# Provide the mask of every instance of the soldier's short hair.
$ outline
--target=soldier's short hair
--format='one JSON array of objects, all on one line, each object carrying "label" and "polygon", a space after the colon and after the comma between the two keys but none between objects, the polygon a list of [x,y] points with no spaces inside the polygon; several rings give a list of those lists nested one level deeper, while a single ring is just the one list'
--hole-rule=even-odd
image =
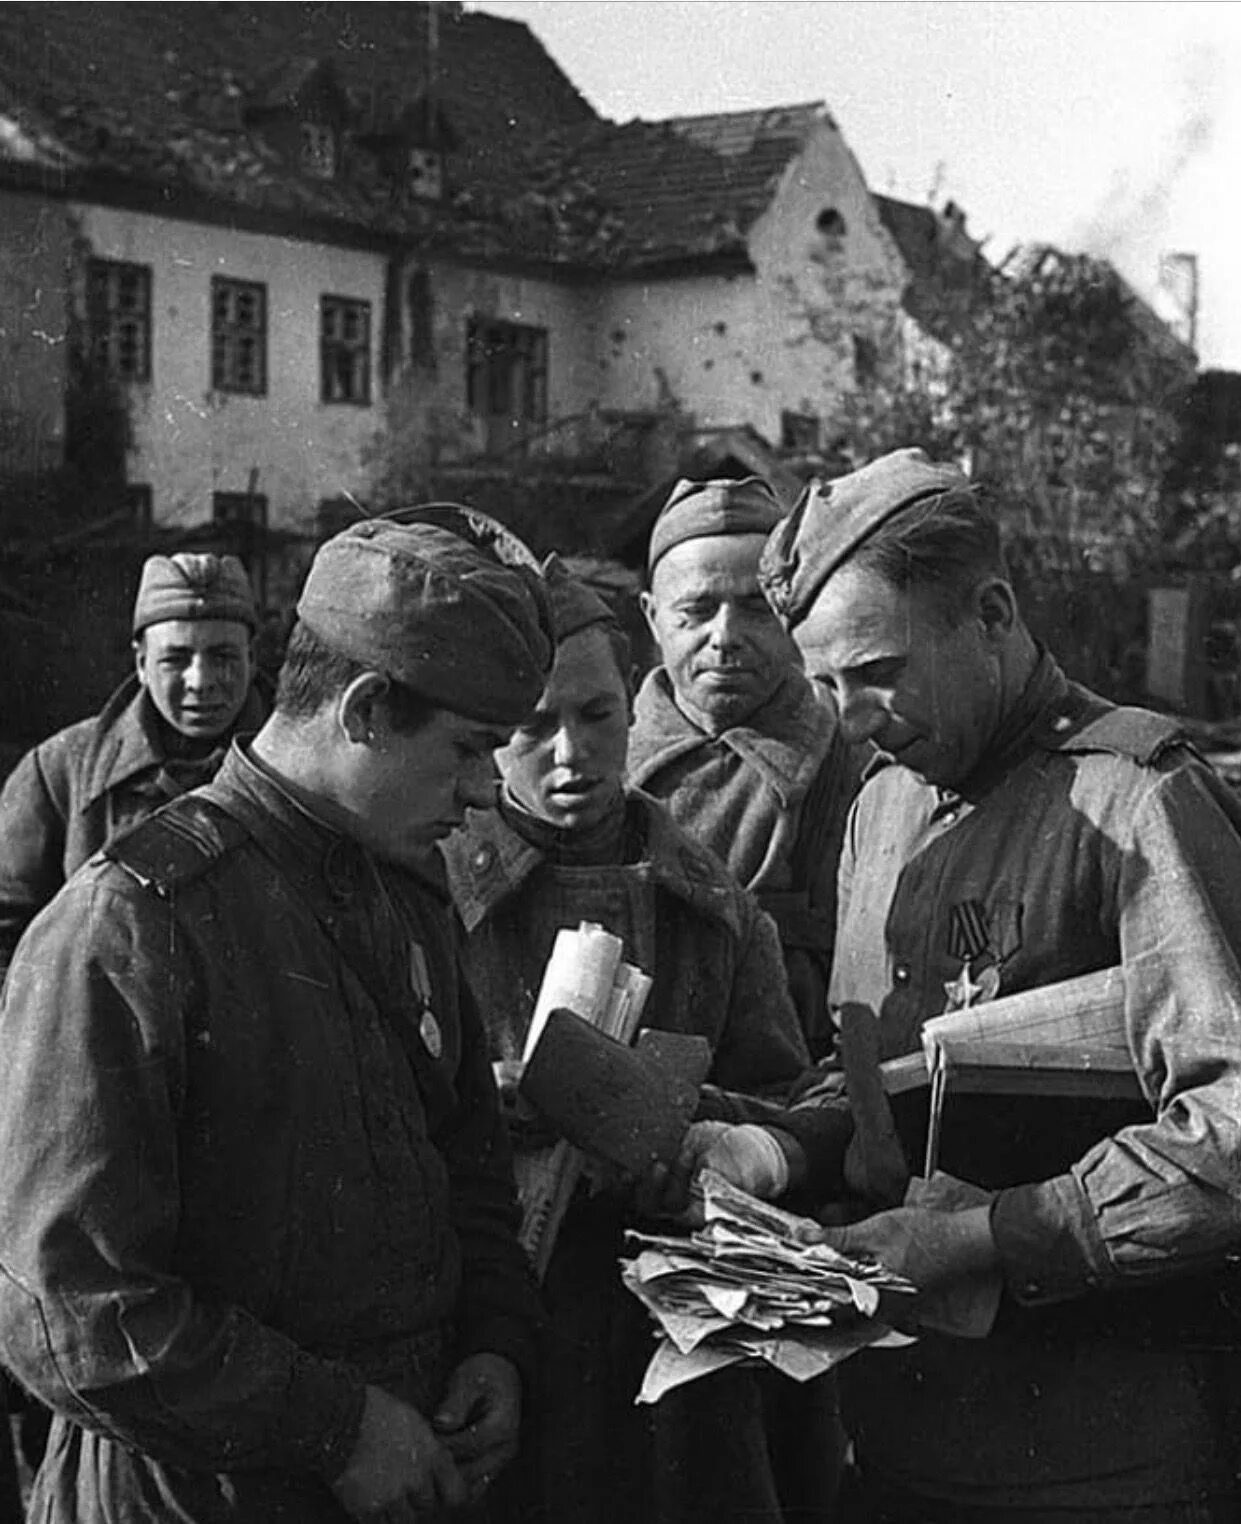
[{"label": "soldier's short hair", "polygon": [[[308,720],[327,705],[357,677],[372,669],[331,647],[300,621],[296,621],[291,632],[278,678],[275,705],[276,713],[289,720]],[[383,700],[395,731],[406,736],[415,732],[433,716],[438,706],[406,685],[389,677]]]},{"label": "soldier's short hair", "polygon": [[967,491],[950,491],[915,502],[888,517],[853,553],[847,564],[878,574],[898,590],[927,594],[951,621],[965,614],[970,594],[981,581],[993,577],[1008,578],[1009,574],[996,515],[977,487]]}]

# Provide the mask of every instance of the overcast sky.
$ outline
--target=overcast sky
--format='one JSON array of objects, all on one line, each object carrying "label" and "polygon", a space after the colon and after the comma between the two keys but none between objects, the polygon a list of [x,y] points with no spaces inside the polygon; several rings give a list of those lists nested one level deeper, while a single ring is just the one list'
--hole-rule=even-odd
[{"label": "overcast sky", "polygon": [[788,0],[498,0],[472,7],[526,21],[596,109],[617,121],[825,100],[873,189],[914,201],[955,199],[994,259],[1019,241],[1039,241],[1106,254],[1161,311],[1172,298],[1157,287],[1161,254],[1194,252],[1200,273],[1198,346],[1202,364],[1241,370],[1241,3],[1047,3],[958,3],[867,3]]}]

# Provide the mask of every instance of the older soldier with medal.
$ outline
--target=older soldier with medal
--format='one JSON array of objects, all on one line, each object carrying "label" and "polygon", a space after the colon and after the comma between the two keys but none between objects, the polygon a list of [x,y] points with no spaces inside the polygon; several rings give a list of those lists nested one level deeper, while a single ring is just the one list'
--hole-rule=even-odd
[{"label": "older soldier with medal", "polygon": [[[764,550],[763,585],[802,653],[808,673],[832,687],[847,736],[882,753],[856,801],[842,860],[832,1005],[871,1013],[883,1058],[916,1052],[924,1020],[969,1003],[985,1023],[986,1000],[1118,966],[1124,975],[1123,1026],[1142,1100],[963,1097],[944,1126],[943,1168],[984,1190],[960,1210],[859,1201],[852,1226],[825,1232],[847,1252],[871,1251],[933,1298],[990,1277],[1003,1283],[998,1315],[988,1336],[969,1340],[927,1330],[908,1349],[866,1352],[842,1367],[843,1404],[861,1478],[858,1517],[895,1524],[982,1524],[986,1521],[1190,1524],[1241,1517],[1234,1394],[1241,1355],[1241,1015],[1241,806],[1168,717],[1113,705],[1069,680],[1024,624],[1007,574],[993,510],[960,469],[902,449],[806,495]],[[926,1117],[896,1101],[896,1121],[912,1158]]]}]

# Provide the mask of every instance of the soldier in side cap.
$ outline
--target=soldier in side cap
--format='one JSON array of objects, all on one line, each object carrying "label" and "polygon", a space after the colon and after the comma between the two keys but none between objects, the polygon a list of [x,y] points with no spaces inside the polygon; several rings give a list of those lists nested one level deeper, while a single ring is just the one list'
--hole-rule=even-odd
[{"label": "soldier in side cap", "polygon": [[768,534],[784,517],[784,509],[765,480],[754,476],[744,480],[682,481],[674,488],[653,529],[648,555],[649,586],[641,602],[662,657],[637,694],[629,757],[632,782],[661,800],[685,830],[720,857],[744,886],[754,891],[777,923],[795,1002],[812,1055],[821,1058],[832,1040],[825,1002],[835,923],[836,870],[848,808],[859,782],[859,758],[843,739],[832,701],[804,676],[785,633],[764,599],[757,581],[759,555]]},{"label": "soldier in side cap", "polygon": [[22,758],[0,792],[0,978],[25,927],[70,875],[113,836],[185,790],[209,779],[218,768],[233,732],[258,730],[268,707],[254,686],[253,640],[258,618],[250,585],[241,562],[234,556],[181,553],[151,556],[144,564],[133,614],[134,674],[115,692],[99,714],[63,729]]},{"label": "soldier in side cap", "polygon": [[[810,1064],[789,996],[774,925],[713,855],[680,830],[660,804],[624,780],[630,692],[628,643],[607,603],[553,560],[546,569],[556,637],[556,663],[535,711],[496,758],[504,781],[497,810],[475,811],[441,849],[466,932],[465,959],[498,1061],[520,1060],[545,964],[560,926],[590,920],[623,939],[627,957],[653,976],[643,1024],[707,1038],[713,1055],[692,1135],[696,1151],[708,1154],[717,1131],[729,1132],[747,1187],[771,1193],[810,1169],[819,1151],[835,1152],[820,1130],[837,1120],[815,1106],[798,1113],[779,1104]],[[720,1372],[665,1396],[654,1408],[634,1406],[651,1347],[646,1311],[621,1285],[616,1268],[625,1228],[646,1222],[645,1210],[683,1204],[613,1181],[595,1194],[584,1184],[570,1204],[543,1281],[549,1322],[540,1398],[526,1451],[515,1467],[496,1518],[556,1524],[681,1524],[710,1518],[720,1524],[780,1524],[785,1517],[773,1468],[768,1402],[776,1383],[749,1369]]]},{"label": "soldier in side cap", "polygon": [[357,525],[324,544],[310,568],[279,679],[273,715],[250,742],[236,741],[212,783],[181,796],[113,842],[74,876],[27,931],[8,974],[0,1071],[0,1341],[7,1366],[57,1414],[30,1515],[48,1524],[180,1519],[187,1524],[342,1524],[348,1518],[431,1519],[481,1493],[514,1451],[537,1314],[535,1294],[515,1235],[511,1164],[477,1011],[457,969],[454,927],[439,875],[422,873],[432,845],[493,794],[493,751],[537,702],[551,657],[546,601],[538,577],[444,527],[373,522]]},{"label": "soldier in side cap", "polygon": [[[841,1368],[844,1410],[860,1469],[859,1518],[902,1524],[996,1520],[1185,1523],[1238,1518],[1236,1373],[1241,1361],[1236,1262],[1241,1236],[1241,807],[1168,717],[1113,705],[1069,680],[1024,625],[1007,575],[994,514],[962,471],[903,449],[806,495],[764,551],[763,582],[813,675],[832,686],[846,733],[882,753],[854,805],[843,861],[832,1004],[847,1020],[877,1021],[881,1058],[917,1052],[924,1020],[972,1004],[985,1028],[987,1000],[1118,966],[1125,993],[1116,1013],[1142,1101],[950,1095],[939,1154],[943,1170],[984,1189],[957,1210],[885,1200],[862,1172],[851,1225],[824,1235],[847,1252],[872,1252],[921,1287],[921,1338],[907,1349],[864,1353]],[[1000,1301],[990,1334],[972,1340],[945,1334],[943,1296],[990,1282]],[[892,1101],[907,1157],[922,1159],[926,1093]]]}]

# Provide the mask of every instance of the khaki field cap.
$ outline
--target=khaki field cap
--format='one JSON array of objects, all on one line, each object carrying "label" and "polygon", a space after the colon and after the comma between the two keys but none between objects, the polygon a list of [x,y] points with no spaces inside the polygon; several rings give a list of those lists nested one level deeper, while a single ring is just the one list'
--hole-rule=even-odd
[{"label": "khaki field cap", "polygon": [[554,634],[558,643],[583,630],[595,625],[620,628],[619,618],[605,599],[584,582],[572,574],[558,556],[553,553],[547,557],[542,566],[542,572],[550,599]]},{"label": "khaki field cap", "polygon": [[894,451],[851,473],[826,483],[810,481],[788,518],[769,537],[760,562],[759,581],[774,610],[790,629],[806,616],[827,580],[877,528],[903,507],[951,492],[972,490],[968,477],[955,465],[934,463],[919,447]]},{"label": "khaki field cap", "polygon": [[236,556],[180,552],[171,556],[153,555],[144,563],[133,615],[133,635],[152,625],[171,620],[228,620],[243,623],[254,631],[258,622],[251,586],[241,561]]},{"label": "khaki field cap", "polygon": [[[486,723],[515,726],[532,713],[545,685],[553,654],[548,600],[532,556],[525,550],[529,564],[505,564],[495,550],[444,525],[465,522],[441,517],[441,522],[397,522],[395,517],[371,519],[351,526],[321,546],[309,571],[296,611],[303,625],[333,649],[408,686],[438,706]],[[485,517],[460,509],[476,523]],[[400,515],[416,518],[418,509]]]},{"label": "khaki field cap", "polygon": [[721,479],[699,482],[683,479],[676,484],[653,527],[648,554],[648,572],[653,571],[658,561],[675,546],[692,539],[733,534],[767,534],[782,520],[785,510],[769,484],[761,477],[754,476],[740,480]]}]

